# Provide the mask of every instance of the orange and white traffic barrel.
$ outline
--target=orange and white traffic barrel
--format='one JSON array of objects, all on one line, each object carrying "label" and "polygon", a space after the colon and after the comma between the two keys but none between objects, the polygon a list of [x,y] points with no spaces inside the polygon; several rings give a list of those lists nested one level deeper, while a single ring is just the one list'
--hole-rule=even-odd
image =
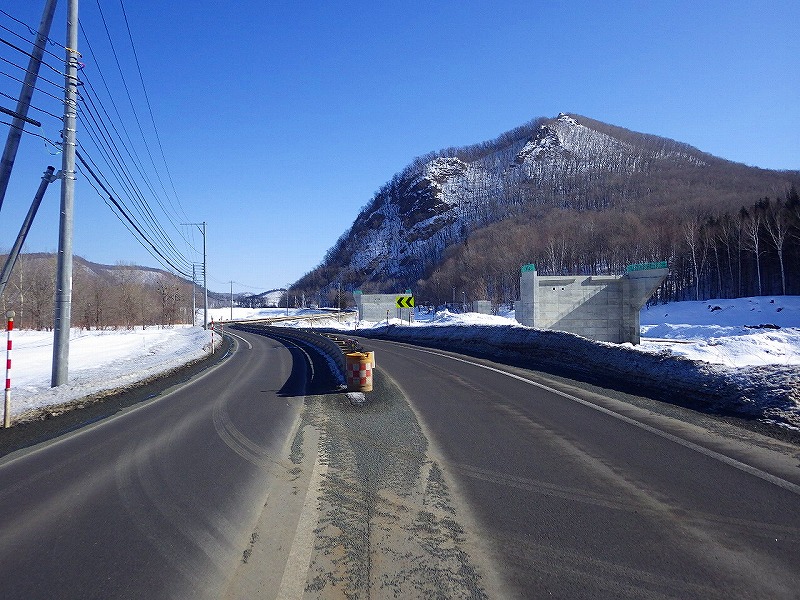
[{"label": "orange and white traffic barrel", "polygon": [[346,354],[346,369],[347,387],[348,391],[361,392],[372,391],[373,385],[373,367],[374,355],[370,356],[368,353],[355,352]]}]

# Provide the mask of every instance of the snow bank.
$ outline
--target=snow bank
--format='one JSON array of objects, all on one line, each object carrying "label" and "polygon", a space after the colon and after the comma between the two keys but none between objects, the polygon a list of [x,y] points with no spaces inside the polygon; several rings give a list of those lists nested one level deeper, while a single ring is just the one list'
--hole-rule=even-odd
[{"label": "snow bank", "polygon": [[332,329],[358,331],[361,336],[411,342],[556,370],[566,368],[598,383],[621,386],[632,383],[665,400],[701,405],[710,410],[741,413],[800,430],[800,297],[764,297],[698,302],[682,302],[645,308],[640,313],[643,341],[640,345],[595,342],[567,333],[526,328],[509,317],[441,312],[424,316],[411,326],[398,320],[380,323],[352,322],[340,324],[332,321],[325,324]]},{"label": "snow bank", "polygon": [[413,343],[465,353],[580,377],[596,384],[645,391],[660,399],[690,405],[700,405],[709,410],[762,418],[800,429],[800,373],[796,367],[774,366],[753,368],[727,367],[689,359],[666,352],[644,352],[631,345],[618,345],[591,341],[569,333],[533,329],[511,325],[442,325],[431,327],[411,327],[386,324],[359,331],[362,336]]},{"label": "snow bank", "polygon": [[[682,302],[644,308],[641,313],[643,343],[639,346],[598,343],[571,334],[525,328],[507,315],[458,314],[445,311],[419,315],[411,327],[397,320],[379,323],[326,321],[313,326],[364,335],[413,342],[556,370],[568,365],[586,379],[622,385],[633,381],[666,400],[699,403],[710,409],[741,413],[800,429],[800,297],[769,297],[699,302]],[[15,330],[12,378],[12,412],[15,417],[33,409],[59,404],[131,385],[199,358],[209,350],[210,333],[197,326],[127,331],[72,331],[69,384],[52,390],[49,386],[52,355],[52,333]],[[234,309],[235,319],[285,317],[286,309]],[[210,310],[210,317],[218,322],[231,317],[230,308]],[[321,311],[289,309],[289,316],[300,316]],[[303,327],[302,320],[282,324]]]},{"label": "snow bank", "polygon": [[[200,358],[210,350],[211,332],[198,327],[181,326],[168,329],[155,328],[113,331],[85,331],[73,329],[70,336],[69,377],[68,384],[54,388],[50,387],[52,363],[53,332],[21,330],[12,332],[13,351],[11,376],[12,382],[12,416],[16,418],[35,409],[66,403],[89,396],[127,387],[182,366]],[[221,338],[216,335],[216,343]]]}]

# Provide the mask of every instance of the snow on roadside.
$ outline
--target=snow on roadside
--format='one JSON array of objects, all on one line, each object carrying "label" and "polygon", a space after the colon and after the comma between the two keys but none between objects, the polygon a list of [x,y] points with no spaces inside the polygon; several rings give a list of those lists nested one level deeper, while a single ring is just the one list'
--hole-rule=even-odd
[{"label": "snow on roadside", "polygon": [[86,331],[75,329],[71,331],[69,361],[69,376],[67,385],[50,388],[52,360],[53,332],[17,330],[12,332],[13,350],[11,376],[12,384],[11,401],[13,418],[17,418],[29,411],[69,402],[108,391],[127,387],[200,358],[210,350],[211,333],[199,327],[178,326],[173,328],[137,328],[133,331],[119,330]]},{"label": "snow on roadside", "polygon": [[507,317],[470,314],[455,314],[444,311],[425,316],[411,326],[396,319],[379,323],[329,321],[325,326],[332,329],[361,331],[363,335],[421,342],[455,350],[480,351],[487,355],[517,357],[540,355],[554,367],[567,364],[576,369],[603,373],[618,380],[634,377],[657,391],[669,387],[673,391],[719,409],[732,410],[800,430],[800,296],[673,303],[646,308],[640,314],[643,339],[640,345],[593,342],[571,334],[530,329]]},{"label": "snow on roadside", "polygon": [[[544,347],[564,361],[575,361],[578,354],[587,358],[579,367],[603,369],[607,363],[621,375],[633,375],[651,368],[653,377],[683,377],[686,389],[706,390],[750,413],[800,427],[800,296],[673,303],[645,308],[641,312],[643,343],[637,346],[596,343],[570,334],[532,330],[517,323],[510,312],[499,316],[441,311],[429,314],[418,313],[412,326],[393,318],[390,323],[340,322],[333,319],[312,326],[377,335],[390,330],[455,348],[464,343],[467,349],[483,343],[485,351],[499,355],[508,347],[530,353]],[[210,333],[199,327],[177,327],[172,329],[140,328],[133,331],[72,331],[69,384],[53,389],[49,387],[52,356],[52,332],[15,331],[12,377],[12,413],[16,417],[29,410],[63,403],[131,385],[201,357],[209,349]],[[287,309],[234,309],[234,319],[286,317]],[[230,308],[210,310],[210,318],[217,322],[231,318]],[[288,309],[289,317],[318,312],[305,309]],[[288,321],[285,325],[304,326],[303,321]]]}]

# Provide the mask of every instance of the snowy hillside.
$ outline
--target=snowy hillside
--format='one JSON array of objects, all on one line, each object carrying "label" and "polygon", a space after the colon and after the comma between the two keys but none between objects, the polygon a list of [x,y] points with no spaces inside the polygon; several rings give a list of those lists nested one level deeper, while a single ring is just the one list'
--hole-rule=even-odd
[{"label": "snowy hillside", "polygon": [[[438,265],[446,249],[465,240],[471,232],[531,209],[601,212],[612,208],[622,210],[673,205],[672,193],[679,193],[682,202],[708,204],[743,197],[742,203],[752,200],[750,193],[764,195],[761,190],[782,189],[781,176],[721,160],[680,142],[633,132],[573,115],[560,114],[557,118],[537,120],[486,143],[459,149],[448,149],[416,160],[380,189],[330,251],[320,267],[317,281],[311,273],[295,285],[318,289],[332,282],[319,280],[326,268],[357,287],[368,282],[376,284],[394,280],[404,286],[412,286]],[[634,257],[638,260],[663,260],[665,256]],[[541,234],[534,229],[529,235]]]}]

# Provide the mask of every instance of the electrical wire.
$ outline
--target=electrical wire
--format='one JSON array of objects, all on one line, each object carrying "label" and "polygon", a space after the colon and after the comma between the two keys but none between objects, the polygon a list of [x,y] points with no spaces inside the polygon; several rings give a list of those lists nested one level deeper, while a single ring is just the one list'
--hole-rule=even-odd
[{"label": "electrical wire", "polygon": [[[55,54],[47,50],[46,46],[40,46],[38,43],[39,35],[38,31],[34,30],[31,26],[14,17],[0,8],[0,13],[26,28],[28,32],[37,40],[34,42],[15,32],[9,28],[0,24],[0,28],[23,40],[33,44],[37,47],[41,48],[43,52],[53,57],[60,62],[64,62],[64,57]],[[65,46],[48,37],[45,38],[45,42],[53,46],[66,50]]]},{"label": "electrical wire", "polygon": [[[63,122],[63,115],[57,115],[47,110],[29,103],[29,108],[48,115],[58,120]],[[0,91],[0,95],[14,102],[18,102],[18,98],[16,98],[4,92]]]},{"label": "electrical wire", "polygon": [[[137,193],[131,193],[131,189],[126,189],[127,196],[114,192],[116,198],[123,205],[131,219],[135,220],[140,230],[148,235],[148,239],[156,246],[158,246],[163,254],[168,256],[176,263],[189,263],[188,259],[180,253],[152,215],[143,214],[141,210],[143,199],[137,199]],[[129,187],[124,180],[117,175],[117,181],[124,187]],[[90,158],[95,171],[99,171],[97,164]],[[108,177],[103,175],[107,186],[111,187]],[[133,208],[124,200],[125,196],[133,204]],[[112,170],[118,170],[115,166],[111,165]],[[85,150],[82,145],[81,150]]]},{"label": "electrical wire", "polygon": [[[66,76],[66,73],[59,70],[51,65],[45,61],[41,59],[37,59],[33,54],[19,47],[5,39],[0,36],[0,43],[4,44],[19,52],[20,53],[25,55],[30,58],[35,59],[42,65],[47,67],[56,73],[62,76]],[[34,42],[32,42],[34,47],[42,48]],[[31,40],[24,40],[27,41]]]},{"label": "electrical wire", "polygon": [[4,71],[0,71],[0,74],[20,83],[24,86],[31,87],[35,90],[58,101],[63,103],[63,98],[60,98],[38,87],[38,86],[27,83],[22,79],[20,79],[11,74]]},{"label": "electrical wire", "polygon": [[[84,122],[87,132],[98,149],[135,206],[140,220],[138,224],[141,230],[147,230],[152,237],[154,242],[160,246],[163,254],[168,254],[173,257],[173,262],[186,262],[181,253],[174,245],[151,210],[142,192],[127,166],[128,162],[123,159],[118,149],[120,144],[133,163],[143,181],[147,182],[140,165],[128,148],[112,120],[109,127],[95,103],[93,88],[89,82],[81,96],[81,113],[88,118]],[[109,114],[98,97],[97,101],[107,118]],[[120,143],[114,142],[111,130],[113,130]],[[80,146],[86,154],[85,144]],[[126,206],[131,215],[135,212]],[[155,193],[151,186],[150,191]]]},{"label": "electrical wire", "polygon": [[[101,6],[100,0],[97,0],[97,6],[109,43],[117,68],[135,120],[146,149],[149,158],[155,174],[166,195],[166,189],[156,166],[140,120],[133,101],[130,90],[110,33],[106,19]],[[156,195],[155,197],[165,214],[169,214],[161,202],[160,198]]]},{"label": "electrical wire", "polygon": [[80,153],[76,151],[76,157],[88,174],[97,184],[106,195],[108,199],[114,206],[120,214],[136,232],[141,243],[146,243],[155,254],[159,257],[162,264],[166,263],[174,272],[186,277],[192,277],[165,257],[161,252],[141,230],[114,196],[106,187],[84,159]]},{"label": "electrical wire", "polygon": [[[94,111],[97,116],[92,118],[103,122],[102,131],[98,128],[98,134],[107,140],[113,137],[100,112],[104,114],[109,119],[111,128],[119,141],[119,143],[109,142],[110,148],[116,148],[119,144],[124,149],[145,184],[153,195],[158,196],[143,171],[143,167],[136,153],[135,148],[122,119],[117,106],[111,94],[102,71],[98,69],[100,75],[126,137],[128,141],[128,145],[117,127],[99,97],[93,98],[97,94],[87,77],[86,85],[81,95],[82,105],[87,111]],[[136,188],[136,193],[128,192],[141,199],[136,206],[146,206],[138,212],[148,214],[142,218],[152,223],[157,220],[144,199],[142,192],[135,183],[129,169],[125,168],[126,177],[129,181],[128,187]],[[171,247],[170,253],[181,254],[159,224],[151,227],[151,231],[156,231],[154,236],[166,241],[167,245]],[[116,152],[119,161],[124,164],[128,162],[120,158],[120,154]],[[99,110],[95,102],[95,98],[100,106]],[[93,52],[90,44],[90,52]],[[130,145],[133,151],[128,146]]]},{"label": "electrical wire", "polygon": [[[148,109],[151,121],[166,172],[172,188],[173,193],[183,216],[188,220],[188,218],[180,202],[175,185],[168,166],[153,112],[143,75],[126,12],[122,0],[120,0],[120,5],[133,54],[136,64],[142,88]],[[167,194],[167,198],[174,211],[175,208]]]},{"label": "electrical wire", "polygon": [[35,74],[37,82],[40,80],[52,85],[61,90],[65,90],[65,86],[59,83],[54,82],[42,76],[37,73],[33,73],[27,68],[14,62],[0,56],[0,61],[2,61],[17,68],[22,71],[26,74]]},{"label": "electrical wire", "polygon": [[[146,185],[150,190],[164,214],[169,220],[171,224],[191,250],[198,252],[194,240],[190,242],[179,228],[164,206],[158,194],[150,183],[150,178],[144,177],[143,173],[145,169],[131,137],[109,87],[108,82],[99,64],[93,47],[85,30],[81,23],[81,30],[101,81],[127,140],[126,151],[134,162]],[[130,103],[142,138],[145,142],[145,147],[155,174],[161,185],[162,189],[166,192],[145,138],[144,133],[135,110],[130,92],[124,81],[124,77],[119,60],[113,48],[113,42],[111,42],[112,50]],[[90,87],[94,96],[102,106],[98,95],[91,84],[88,77],[84,75],[85,82]],[[122,137],[116,127],[112,125],[121,142]],[[113,122],[107,110],[103,107],[104,112],[109,120]],[[111,40],[110,33],[106,25],[106,36]],[[132,150],[127,150],[129,145]]]},{"label": "electrical wire", "polygon": [[[168,264],[160,258],[158,254],[153,251],[148,245],[144,244],[142,240],[136,236],[135,230],[131,226],[121,215],[114,211],[114,206],[107,197],[103,195],[91,178],[86,178],[90,185],[98,194],[116,217],[148,253],[165,269],[174,273]],[[78,171],[83,174],[81,170]]]},{"label": "electrical wire", "polygon": [[242,283],[240,282],[235,281],[231,282],[241,287],[248,288],[254,290],[264,290],[264,286],[253,286]]},{"label": "electrical wire", "polygon": [[141,217],[149,223],[150,231],[176,253],[180,254],[150,208],[142,192],[116,147],[104,122],[98,122],[100,117],[92,103],[88,104],[84,103],[85,113],[90,119],[86,122],[88,133],[92,136],[96,146],[100,149],[107,163],[111,166],[120,182],[125,187],[132,198]]},{"label": "electrical wire", "polygon": [[[87,135],[78,144],[79,171],[136,240],[164,267],[189,278],[193,262],[177,247],[173,238],[164,228],[164,223],[171,225],[191,250],[197,253],[193,230],[187,238],[185,230],[178,227],[172,215],[186,214],[180,202],[167,162],[144,81],[144,74],[139,61],[127,16],[120,0],[124,20],[157,143],[176,203],[172,201],[157,167],[134,103],[101,6],[98,0],[98,7],[116,65],[154,175],[158,181],[169,206],[169,210],[155,189],[134,144],[91,46],[82,23],[79,24],[116,117],[112,117],[91,85],[85,72],[81,72],[79,113]],[[48,38],[43,42],[31,27],[0,9],[0,13],[26,28],[31,35],[36,37],[37,44],[0,23],[0,28],[18,39],[31,43],[64,64],[64,60],[42,46],[47,43],[64,47]],[[0,75],[28,86],[63,105],[64,99],[41,88],[43,83],[63,91],[65,86],[37,74],[37,84],[28,84],[1,68]],[[0,48],[10,48],[5,57],[0,55],[0,61],[28,74],[29,70],[8,57],[12,51],[32,58],[32,54],[7,39],[0,37]],[[57,150],[61,151],[61,144],[41,135],[6,122],[0,121],[31,136],[40,138]],[[159,220],[147,199],[151,195],[155,200],[167,221]],[[62,117],[44,108],[31,104],[30,108],[63,122]],[[65,73],[43,60],[39,62],[65,78]],[[100,157],[103,167],[92,158],[95,154]],[[17,99],[1,91],[2,96],[12,100]],[[140,182],[149,190],[149,196],[143,192]],[[84,141],[88,142],[92,149],[88,149]],[[103,171],[111,173],[110,179]]]},{"label": "electrical wire", "polygon": [[61,145],[51,140],[44,135],[35,133],[27,130],[21,127],[16,126],[12,123],[4,121],[0,121],[0,125],[7,125],[13,128],[18,129],[24,134],[42,139],[47,143],[51,145],[61,151]]}]

